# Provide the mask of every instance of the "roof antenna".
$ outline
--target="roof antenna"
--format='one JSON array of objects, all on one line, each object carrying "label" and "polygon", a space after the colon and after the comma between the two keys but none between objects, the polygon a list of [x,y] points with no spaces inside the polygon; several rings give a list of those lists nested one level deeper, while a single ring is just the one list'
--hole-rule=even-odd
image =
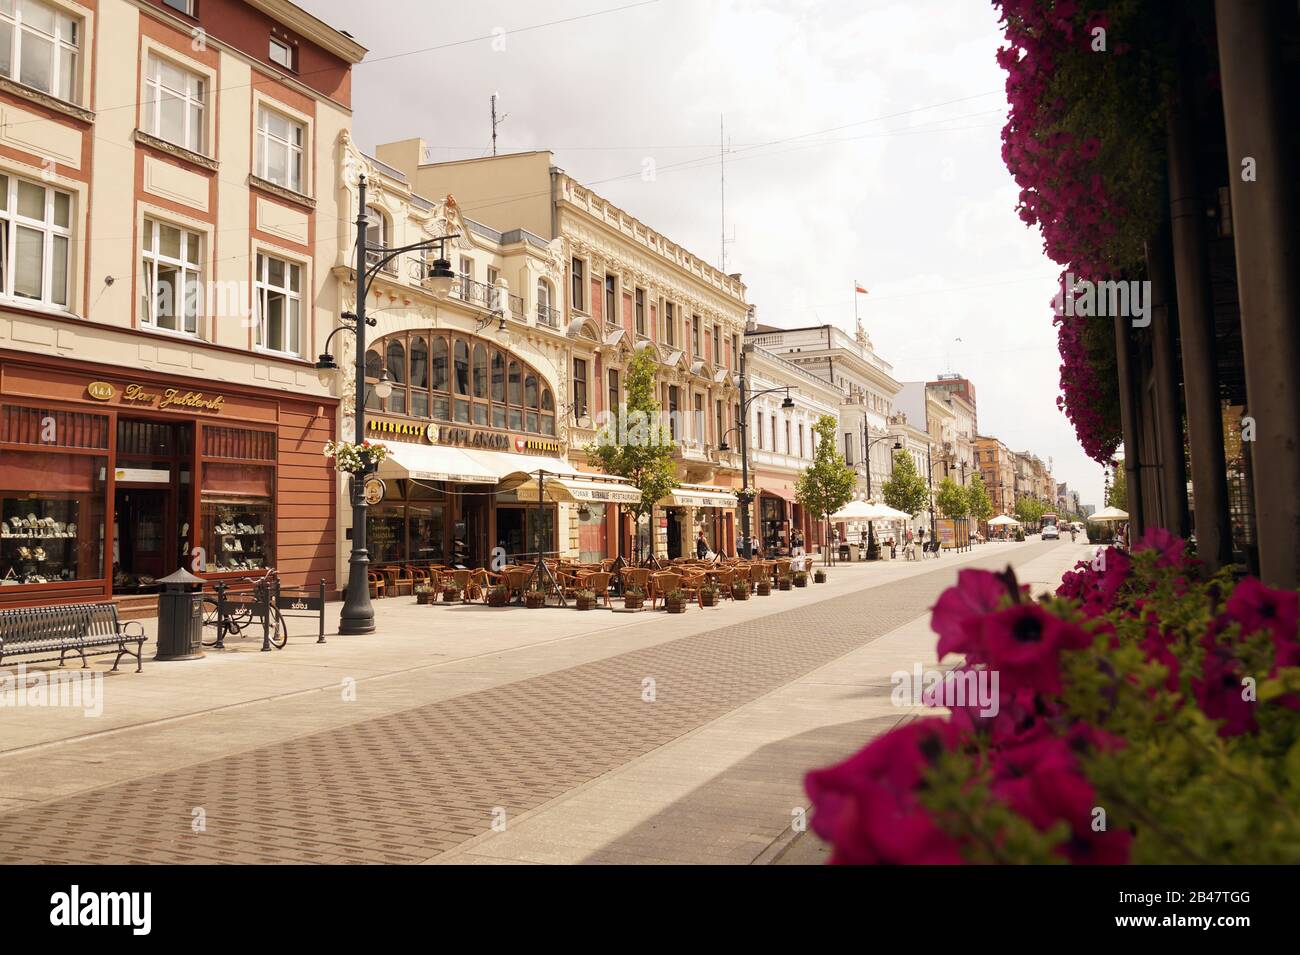
[{"label": "roof antenna", "polygon": [[491,114],[492,157],[497,156],[497,127],[507,119],[509,114],[502,114],[498,119],[497,112],[497,102],[499,94],[495,92],[490,96]]}]

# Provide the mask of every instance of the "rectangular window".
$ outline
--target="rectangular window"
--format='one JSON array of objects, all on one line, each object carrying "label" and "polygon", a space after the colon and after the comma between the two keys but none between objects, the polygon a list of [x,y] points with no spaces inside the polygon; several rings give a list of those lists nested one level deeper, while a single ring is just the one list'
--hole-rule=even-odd
[{"label": "rectangular window", "polygon": [[609,396],[608,411],[612,414],[616,414],[620,406],[619,373],[617,369],[610,369],[608,373],[608,382]]},{"label": "rectangular window", "polygon": [[725,433],[724,422],[723,402],[720,399],[715,401],[715,423],[714,444],[720,444],[723,442]]},{"label": "rectangular window", "polygon": [[720,347],[721,341],[720,326],[715,323],[712,329],[712,350],[711,361],[716,366],[722,361]]},{"label": "rectangular window", "polygon": [[702,356],[701,341],[701,324],[699,315],[693,315],[691,321],[692,347],[692,357],[699,360]]},{"label": "rectangular window", "polygon": [[575,419],[586,416],[588,412],[588,391],[587,360],[574,358],[573,367],[573,388],[574,404],[573,411]]},{"label": "rectangular window", "polygon": [[66,101],[78,102],[77,74],[80,25],[79,21],[38,0],[0,0],[0,73],[24,85]]},{"label": "rectangular window", "polygon": [[647,334],[645,307],[645,290],[641,288],[636,288],[634,298],[635,326],[635,331],[638,336],[646,336]]},{"label": "rectangular window", "polygon": [[615,276],[607,273],[604,279],[604,323],[612,325],[617,323],[617,281]]},{"label": "rectangular window", "polygon": [[664,328],[664,342],[671,347],[675,345],[675,337],[674,333],[675,317],[674,305],[670,302],[664,302],[665,313]]},{"label": "rectangular window", "polygon": [[703,403],[703,396],[699,393],[695,393],[693,397],[693,407],[692,438],[697,442],[703,442],[705,437],[705,430],[706,424]]},{"label": "rectangular window", "polygon": [[758,449],[763,449],[763,439],[762,416],[761,412],[755,412],[755,424],[754,428],[755,444]]},{"label": "rectangular window", "polygon": [[203,297],[201,279],[200,256],[201,242],[199,234],[157,221],[145,218],[142,233],[141,325],[194,335],[198,333],[198,318]]},{"label": "rectangular window", "polygon": [[738,369],[738,355],[737,336],[733,333],[730,337],[730,369],[734,371]]},{"label": "rectangular window", "polygon": [[671,384],[668,388],[668,399],[667,403],[669,414],[670,436],[675,443],[679,439],[679,434],[677,422],[679,406],[679,387]]},{"label": "rectangular window", "polygon": [[584,265],[581,259],[574,257],[571,261],[571,308],[581,311],[585,311],[584,278]]},{"label": "rectangular window", "polygon": [[269,50],[268,55],[271,62],[290,70],[294,69],[294,47],[286,42],[273,37],[269,41]]},{"label": "rectangular window", "polygon": [[256,315],[255,338],[257,346],[266,350],[295,355],[300,355],[301,295],[301,265],[260,253],[256,256]]},{"label": "rectangular window", "polygon": [[784,424],[785,448],[785,453],[788,455],[792,453],[791,436],[791,429],[789,421],[785,421]]},{"label": "rectangular window", "polygon": [[844,432],[844,458],[847,465],[852,466],[854,462],[853,454],[854,440],[854,436],[852,432]]},{"label": "rectangular window", "polygon": [[143,105],[143,120],[145,131],[158,138],[200,153],[204,150],[204,109],[205,83],[202,77],[151,53],[147,65],[145,101]]},{"label": "rectangular window", "polygon": [[71,194],[15,177],[0,173],[0,295],[63,307],[68,305],[71,230]]},{"label": "rectangular window", "polygon": [[194,4],[195,0],[163,0],[165,5],[177,11],[190,16],[194,16]]},{"label": "rectangular window", "polygon": [[262,179],[299,193],[304,192],[303,171],[303,157],[305,130],[303,125],[272,109],[260,107],[258,117],[255,173]]},{"label": "rectangular window", "polygon": [[778,450],[777,439],[777,420],[774,414],[770,418],[770,423],[771,449],[774,453]]},{"label": "rectangular window", "polygon": [[804,430],[804,425],[801,423],[798,427],[799,453],[800,458],[805,457]]}]

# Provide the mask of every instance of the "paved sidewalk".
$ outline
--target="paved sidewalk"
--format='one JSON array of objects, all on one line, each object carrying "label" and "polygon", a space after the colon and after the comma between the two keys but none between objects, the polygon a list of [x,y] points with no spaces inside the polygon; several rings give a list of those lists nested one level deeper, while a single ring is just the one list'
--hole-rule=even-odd
[{"label": "paved sidewalk", "polygon": [[[319,652],[312,686],[293,688],[307,662],[279,663],[276,654],[226,654],[206,677],[192,676],[218,703],[205,709],[175,687],[148,701],[146,722],[133,710],[123,676],[113,678],[126,699],[117,729],[86,739],[68,731],[0,757],[8,813],[0,817],[0,858],[111,861],[266,860],[290,861],[414,861],[438,854],[483,834],[496,808],[513,821],[714,721],[919,616],[962,564],[995,565],[1049,553],[1062,570],[1077,555],[1057,545],[988,546],[938,562],[839,567],[828,585],[679,617],[414,607],[382,605],[387,637],[343,639],[299,653]],[[414,623],[455,618],[463,631],[403,634],[390,615],[415,614]],[[268,668],[283,671],[281,695],[261,699],[236,692],[246,680],[265,680]],[[558,632],[500,632],[502,619],[548,620],[554,614]],[[339,707],[339,672],[359,672],[357,702]],[[455,655],[451,640],[468,642],[465,634],[502,649]],[[164,672],[204,672],[209,662],[150,666],[145,674]],[[139,823],[117,819],[123,804],[150,807]],[[49,803],[50,799],[108,785],[92,798]],[[195,835],[190,824],[197,808],[206,814],[206,832]],[[641,699],[646,678],[655,680],[656,702]]]}]

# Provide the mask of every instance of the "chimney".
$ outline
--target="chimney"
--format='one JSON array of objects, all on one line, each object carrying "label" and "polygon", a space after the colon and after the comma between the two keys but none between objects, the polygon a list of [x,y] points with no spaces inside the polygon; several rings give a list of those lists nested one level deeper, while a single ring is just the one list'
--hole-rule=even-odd
[{"label": "chimney", "polygon": [[756,305],[749,305],[745,329],[746,333],[750,333],[757,330],[756,309]]}]

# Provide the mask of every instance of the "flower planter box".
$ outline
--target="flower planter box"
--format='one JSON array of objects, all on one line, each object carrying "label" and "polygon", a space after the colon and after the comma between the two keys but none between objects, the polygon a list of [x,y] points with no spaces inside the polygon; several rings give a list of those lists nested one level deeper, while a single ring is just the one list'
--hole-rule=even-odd
[{"label": "flower planter box", "polygon": [[503,589],[498,590],[489,590],[487,597],[487,602],[488,606],[498,608],[507,606],[509,599],[509,593]]},{"label": "flower planter box", "polygon": [[819,571],[814,573],[814,583],[820,584],[827,582],[827,575],[823,572]]},{"label": "flower planter box", "polygon": [[771,594],[771,583],[767,581],[758,582],[756,593],[760,596],[766,596]]},{"label": "flower planter box", "polygon": [[595,598],[588,598],[578,597],[576,600],[576,609],[580,611],[588,611],[594,609],[596,602]]},{"label": "flower planter box", "polygon": [[718,605],[719,601],[719,597],[718,593],[705,591],[700,594],[701,607],[714,607]]},{"label": "flower planter box", "polygon": [[461,599],[461,594],[457,591],[443,591],[442,598],[444,603],[458,603]]},{"label": "flower planter box", "polygon": [[432,592],[417,592],[415,595],[417,600],[417,604],[422,605],[427,605],[433,603],[436,598],[436,594]]},{"label": "flower planter box", "polygon": [[668,613],[675,614],[684,613],[686,608],[685,601],[681,602],[665,602],[665,608]]},{"label": "flower planter box", "polygon": [[793,580],[793,586],[800,588],[804,588],[808,586],[808,581],[807,577],[798,577]]},{"label": "flower planter box", "polygon": [[642,610],[644,602],[644,597],[626,597],[624,600],[624,608],[627,610]]},{"label": "flower planter box", "polygon": [[792,581],[788,578],[781,578],[778,582],[778,589],[781,591],[789,591],[792,587]]},{"label": "flower planter box", "polygon": [[539,592],[528,592],[525,596],[525,604],[528,609],[538,609],[545,606],[546,594]]},{"label": "flower planter box", "polygon": [[748,600],[750,596],[750,592],[748,587],[733,590],[733,598],[736,600]]}]

